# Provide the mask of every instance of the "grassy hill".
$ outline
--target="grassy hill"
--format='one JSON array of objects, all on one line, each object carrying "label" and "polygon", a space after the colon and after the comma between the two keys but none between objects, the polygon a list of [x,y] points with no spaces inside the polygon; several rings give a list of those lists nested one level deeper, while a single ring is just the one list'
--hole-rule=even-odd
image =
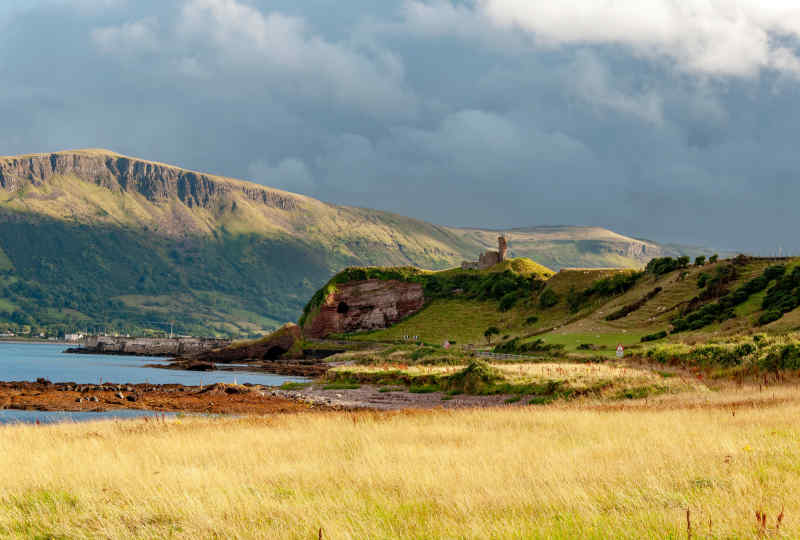
[{"label": "grassy hill", "polygon": [[[256,334],[297,317],[307,299],[333,273],[347,266],[404,265],[433,269],[453,267],[495,246],[497,231],[444,227],[386,212],[328,204],[312,198],[238,180],[197,172],[101,150],[74,151],[0,158],[0,330],[61,332],[79,330],[102,330],[128,332],[163,331],[173,325],[176,332],[238,336]],[[642,266],[653,256],[671,253],[655,244],[626,237],[602,229],[562,227],[512,230],[510,248],[515,256],[530,256],[557,270],[567,266]]]},{"label": "grassy hill", "polygon": [[[757,333],[776,334],[800,329],[800,259],[766,259],[741,256],[699,266],[667,258],[656,260],[644,271],[617,269],[565,269],[549,277],[538,275],[544,281],[520,295],[511,307],[503,306],[501,298],[484,296],[468,298],[462,295],[431,295],[425,308],[390,328],[348,335],[350,339],[362,341],[400,341],[404,336],[417,335],[424,342],[436,346],[447,340],[460,345],[491,346],[502,352],[545,355],[557,349],[561,353],[589,356],[614,354],[617,344],[639,348],[641,343],[693,343],[720,340]],[[493,274],[491,270],[472,274],[482,275],[487,289],[504,274]],[[495,327],[498,331],[487,338],[486,330]],[[658,269],[658,260],[670,263]]]}]

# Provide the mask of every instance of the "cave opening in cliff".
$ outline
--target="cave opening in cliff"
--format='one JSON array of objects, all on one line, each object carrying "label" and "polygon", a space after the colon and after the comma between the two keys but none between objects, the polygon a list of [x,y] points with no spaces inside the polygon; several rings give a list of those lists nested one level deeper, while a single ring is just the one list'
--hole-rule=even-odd
[{"label": "cave opening in cliff", "polygon": [[264,360],[276,360],[280,358],[283,354],[287,352],[286,348],[277,345],[269,348],[264,355]]},{"label": "cave opening in cliff", "polygon": [[337,309],[337,313],[344,314],[346,314],[349,310],[349,305],[345,302],[343,301],[338,304]]}]

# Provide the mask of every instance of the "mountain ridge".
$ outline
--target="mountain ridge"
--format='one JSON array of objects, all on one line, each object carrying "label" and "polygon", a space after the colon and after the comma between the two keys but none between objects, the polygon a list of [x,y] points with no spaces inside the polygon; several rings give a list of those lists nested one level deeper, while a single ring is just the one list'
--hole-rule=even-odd
[{"label": "mountain ridge", "polygon": [[[168,317],[184,320],[177,325],[184,332],[233,335],[252,334],[297,317],[307,298],[334,273],[348,266],[382,266],[411,265],[432,270],[452,267],[496,246],[497,232],[488,229],[447,227],[389,212],[327,203],[313,198],[249,182],[96,149],[0,157],[0,286],[5,293],[0,306],[0,327],[85,328],[102,324],[121,331],[140,332],[152,327],[146,321],[160,320],[158,328],[166,327]],[[571,266],[606,267],[642,266],[650,257],[674,254],[654,243],[636,240],[598,227],[564,227],[512,228],[510,250],[516,256],[526,256],[555,269]]]}]

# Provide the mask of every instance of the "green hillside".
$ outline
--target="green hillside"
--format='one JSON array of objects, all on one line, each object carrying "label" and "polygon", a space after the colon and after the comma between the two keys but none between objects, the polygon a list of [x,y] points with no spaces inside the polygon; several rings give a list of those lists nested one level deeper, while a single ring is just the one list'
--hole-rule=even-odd
[{"label": "green hillside", "polygon": [[[498,232],[444,227],[386,212],[327,204],[308,197],[237,180],[197,172],[99,150],[84,150],[0,158],[0,330],[61,332],[102,330],[135,333],[167,330],[171,324],[176,332],[238,336],[256,334],[298,317],[307,299],[334,273],[347,266],[412,266],[431,269],[451,268],[495,246]],[[562,228],[511,231],[511,253],[518,257],[530,255],[555,270],[568,266],[643,266],[651,257],[669,252],[659,246],[600,229]]]},{"label": "green hillside", "polygon": [[[617,343],[636,349],[659,343],[700,343],[756,333],[779,334],[800,329],[800,259],[771,259],[741,257],[700,264],[690,264],[686,259],[662,258],[654,260],[644,271],[619,269],[565,269],[531,287],[526,285],[512,292],[516,298],[512,305],[503,305],[502,297],[487,295],[426,294],[427,304],[422,310],[387,329],[339,336],[358,341],[392,342],[410,335],[419,336],[421,341],[435,346],[446,341],[464,346],[491,347],[500,352],[547,355],[554,351],[564,354],[583,356],[614,355]],[[505,273],[471,271],[473,277],[487,291],[514,270],[509,268]]]}]

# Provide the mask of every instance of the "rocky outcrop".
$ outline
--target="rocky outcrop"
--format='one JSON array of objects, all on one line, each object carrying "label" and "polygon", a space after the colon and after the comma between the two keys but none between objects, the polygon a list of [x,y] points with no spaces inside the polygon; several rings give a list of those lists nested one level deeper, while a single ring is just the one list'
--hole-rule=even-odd
[{"label": "rocky outcrop", "polygon": [[21,190],[26,184],[41,185],[54,176],[74,175],[84,180],[114,191],[126,191],[138,193],[153,202],[166,202],[176,198],[191,207],[216,208],[228,201],[227,195],[236,190],[248,199],[280,210],[294,210],[297,206],[297,200],[289,194],[241,182],[234,181],[149,161],[135,159],[110,153],[86,151],[77,151],[6,158],[0,159],[0,188],[12,192]]},{"label": "rocky outcrop", "polygon": [[393,280],[370,279],[336,285],[336,290],[328,296],[312,315],[306,319],[303,330],[306,336],[314,338],[323,338],[331,334],[386,328],[406,317],[420,311],[425,305],[423,286],[418,283],[409,283]]},{"label": "rocky outcrop", "polygon": [[207,363],[225,364],[246,361],[273,360],[292,358],[299,358],[303,357],[302,344],[302,334],[297,324],[289,323],[267,336],[257,340],[231,344],[226,347],[216,349],[199,354],[175,359],[180,363],[201,365]]}]

